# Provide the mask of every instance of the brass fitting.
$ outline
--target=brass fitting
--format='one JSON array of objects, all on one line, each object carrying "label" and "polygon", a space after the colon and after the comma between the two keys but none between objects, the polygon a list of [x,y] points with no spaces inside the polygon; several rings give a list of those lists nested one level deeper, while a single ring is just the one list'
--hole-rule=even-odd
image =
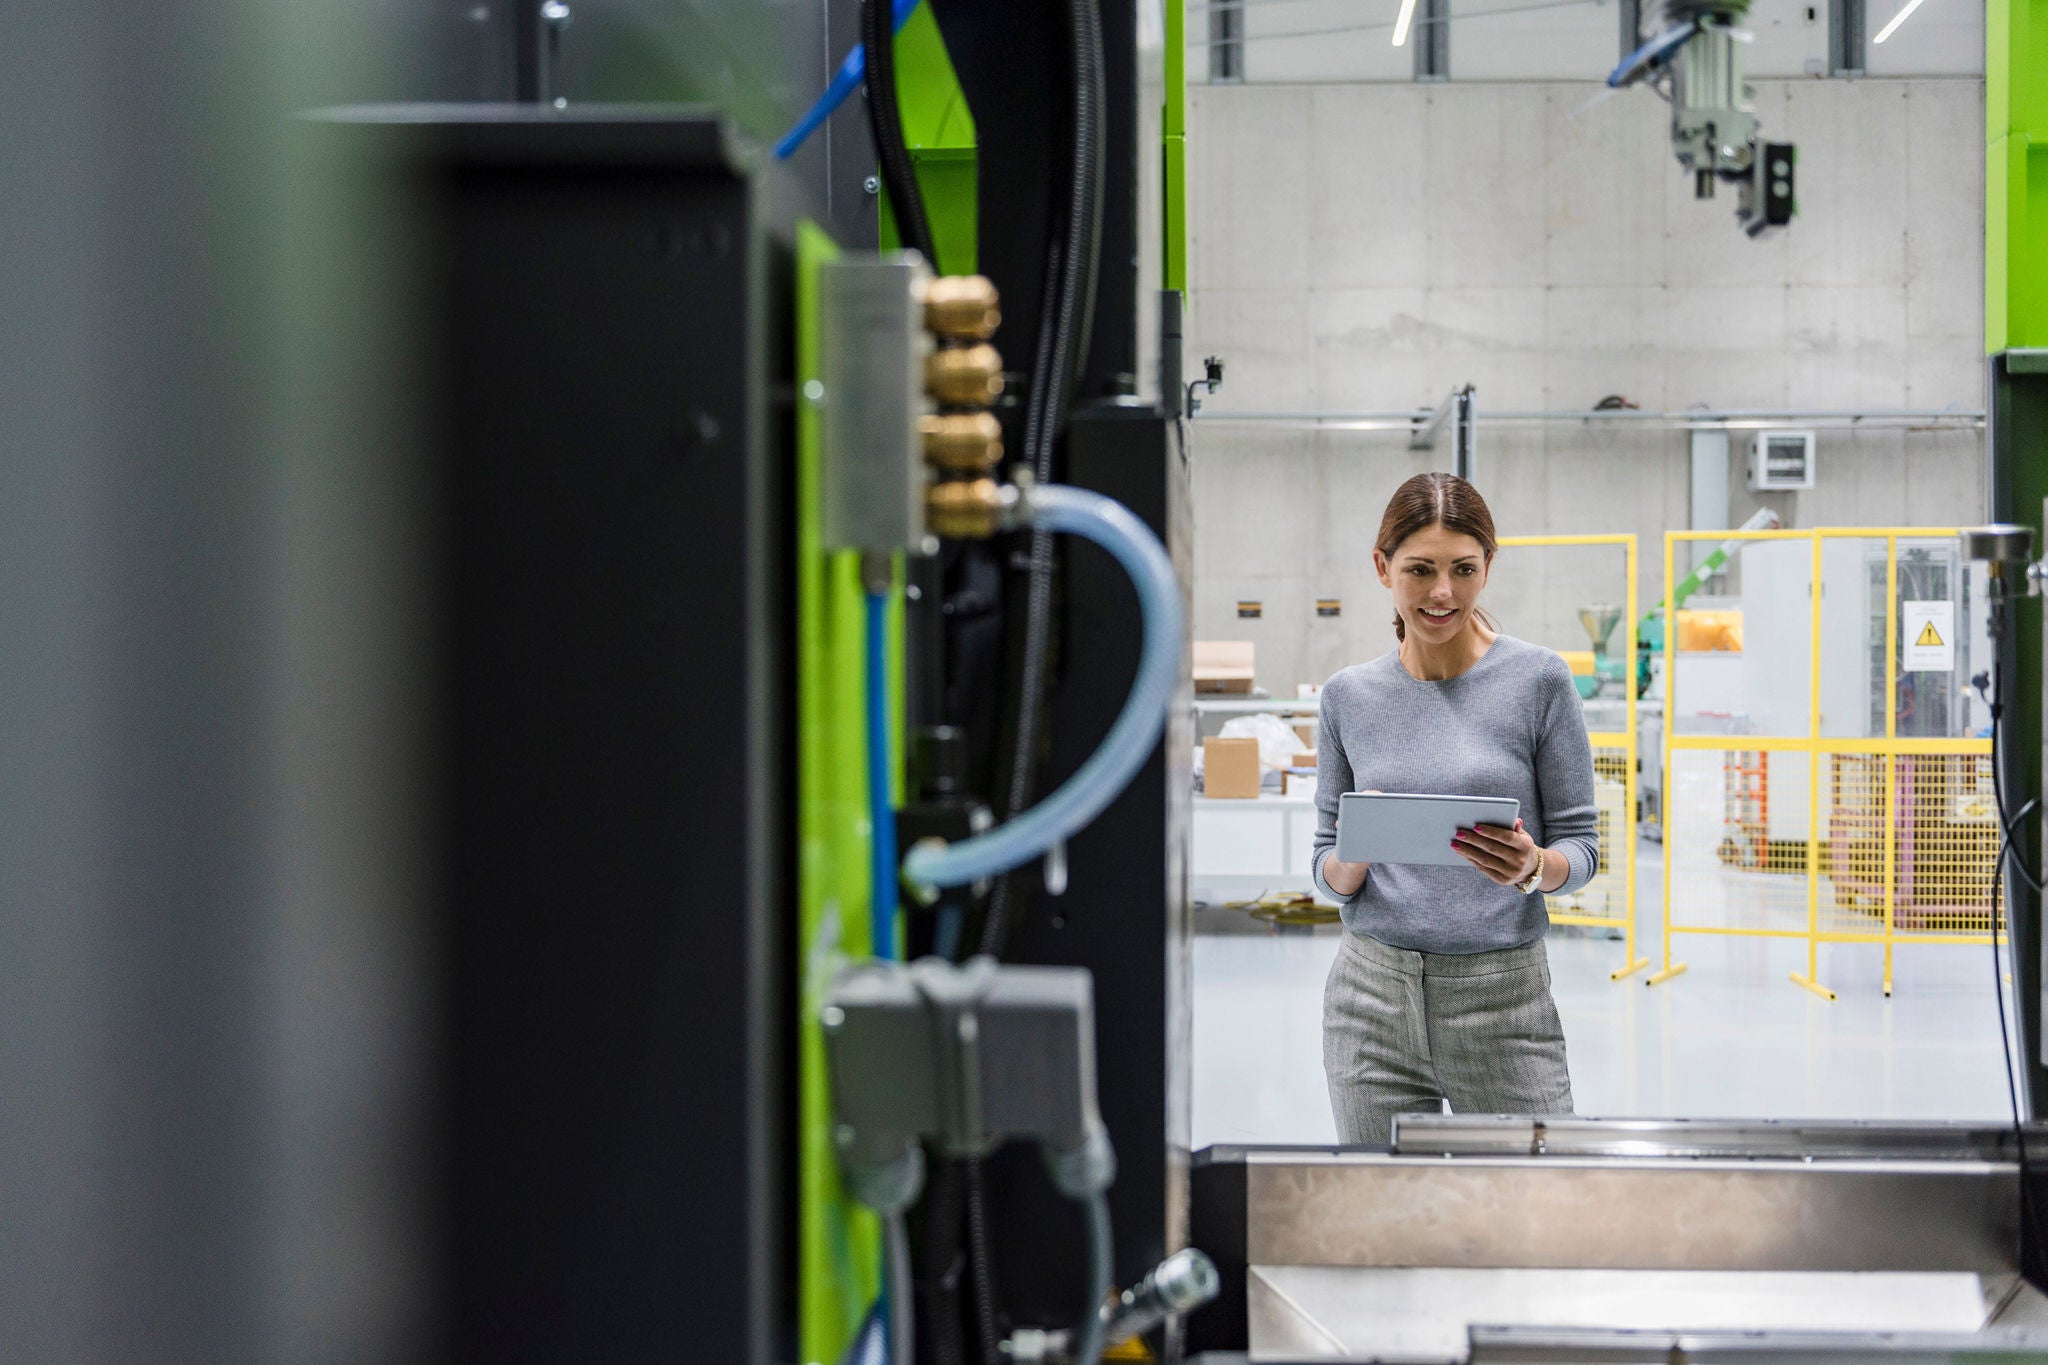
[{"label": "brass fitting", "polygon": [[998,292],[990,279],[977,275],[939,277],[929,284],[925,298],[925,316],[927,329],[937,336],[951,341],[988,341],[993,337],[1001,321]]},{"label": "brass fitting", "polygon": [[992,413],[981,412],[926,415],[919,420],[925,459],[936,468],[948,474],[988,475],[993,473],[1001,461],[1003,453],[1001,425]]},{"label": "brass fitting", "polygon": [[926,360],[926,389],[931,398],[944,406],[985,407],[993,404],[1003,391],[1002,363],[999,353],[992,346],[981,344],[967,347],[937,349]]},{"label": "brass fitting", "polygon": [[986,539],[995,535],[1010,501],[1005,498],[1004,491],[992,478],[932,484],[927,493],[927,526],[932,533],[944,537]]}]

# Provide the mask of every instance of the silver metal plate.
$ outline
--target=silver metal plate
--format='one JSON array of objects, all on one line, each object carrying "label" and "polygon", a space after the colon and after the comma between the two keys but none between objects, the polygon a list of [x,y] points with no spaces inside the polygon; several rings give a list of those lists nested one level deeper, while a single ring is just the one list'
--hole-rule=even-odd
[{"label": "silver metal plate", "polygon": [[820,326],[822,389],[803,398],[822,408],[823,541],[826,548],[884,552],[911,548],[922,540],[924,471],[918,422],[925,410],[923,360],[931,345],[924,329],[921,296],[928,273],[914,252],[883,255],[850,255],[821,269]]},{"label": "silver metal plate", "polygon": [[1765,1271],[1957,1271],[2008,1275],[2018,1268],[2017,1174],[2010,1165],[1959,1160],[1886,1161],[1686,1160],[1554,1157],[1434,1159],[1300,1151],[1251,1153],[1246,1158],[1246,1245],[1251,1265]]},{"label": "silver metal plate", "polygon": [[1333,1266],[1252,1266],[1247,1284],[1252,1361],[1331,1360],[1405,1362],[1462,1362],[1474,1327],[1652,1330],[1666,1332],[1974,1333],[1984,1327],[2005,1286],[1964,1272],[1817,1272],[1423,1269],[1386,1269]]}]

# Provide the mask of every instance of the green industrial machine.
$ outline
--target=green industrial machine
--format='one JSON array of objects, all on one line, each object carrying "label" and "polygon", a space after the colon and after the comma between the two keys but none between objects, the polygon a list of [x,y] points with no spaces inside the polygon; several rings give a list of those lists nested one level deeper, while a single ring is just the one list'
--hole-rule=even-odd
[{"label": "green industrial machine", "polygon": [[[2041,528],[2048,515],[2048,258],[2048,4],[2040,0],[1988,0],[1986,58],[1985,346],[1988,370],[1989,521]],[[2006,683],[2013,703],[2007,714],[1999,763],[2007,792],[2036,794],[2042,786],[2043,629],[2039,598],[2016,603]],[[2043,976],[2042,896],[2022,877],[2009,873],[2004,886],[2011,924],[2011,967],[2018,1001],[2024,1099],[2036,1117],[2048,1106],[2048,1073],[2042,1070]],[[2042,848],[2039,818],[2019,822],[2014,832],[2015,861],[2038,869]]]}]

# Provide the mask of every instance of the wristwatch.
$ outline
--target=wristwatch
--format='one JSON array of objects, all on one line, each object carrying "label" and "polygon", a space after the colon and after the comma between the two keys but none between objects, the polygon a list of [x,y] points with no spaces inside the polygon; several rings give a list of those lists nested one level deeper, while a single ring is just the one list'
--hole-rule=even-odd
[{"label": "wristwatch", "polygon": [[1537,848],[1538,856],[1534,870],[1525,880],[1516,884],[1516,889],[1525,895],[1537,891],[1546,869],[1547,859],[1542,848]]}]

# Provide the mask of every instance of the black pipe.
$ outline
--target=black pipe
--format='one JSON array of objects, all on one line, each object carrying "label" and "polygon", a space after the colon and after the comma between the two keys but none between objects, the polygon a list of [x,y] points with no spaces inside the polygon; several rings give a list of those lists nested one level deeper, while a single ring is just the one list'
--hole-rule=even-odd
[{"label": "black pipe", "polygon": [[[1026,424],[1026,456],[1038,481],[1049,482],[1075,379],[1086,366],[1100,244],[1104,147],[1103,114],[1106,101],[1102,29],[1097,0],[1068,0],[1074,82],[1068,195],[1055,252],[1049,258],[1049,277],[1058,282],[1045,298]],[[1036,781],[1051,651],[1051,611],[1054,588],[1051,538],[1040,530],[1031,534],[1026,617],[1017,699],[1017,722],[1002,806],[1003,819],[1012,818],[1029,804]],[[1019,871],[998,878],[983,929],[981,951],[1002,957],[1021,892]]]},{"label": "black pipe", "polygon": [[922,1201],[921,1264],[917,1270],[918,1296],[922,1312],[917,1335],[921,1356],[937,1365],[968,1365],[961,1320],[960,1287],[961,1269],[962,1197],[966,1179],[960,1160],[940,1159],[933,1163]]},{"label": "black pipe", "polygon": [[893,25],[890,0],[861,0],[861,28],[865,59],[864,82],[868,112],[882,178],[896,218],[900,240],[920,253],[936,273],[939,269],[937,252],[902,128],[893,61]]}]

